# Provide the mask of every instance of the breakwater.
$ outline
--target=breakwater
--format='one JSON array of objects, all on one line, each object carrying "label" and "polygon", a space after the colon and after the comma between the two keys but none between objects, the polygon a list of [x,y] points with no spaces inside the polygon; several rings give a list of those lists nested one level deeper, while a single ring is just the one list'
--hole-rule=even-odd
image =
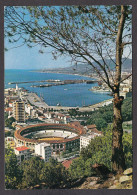
[{"label": "breakwater", "polygon": [[98,82],[99,81],[93,80],[82,80],[84,79],[78,80],[63,80],[65,81],[57,80],[50,80],[52,79],[48,80],[34,81],[24,81],[18,82],[20,81],[16,82],[10,82],[7,84],[16,84],[31,83],[41,83],[39,82],[43,83],[41,82],[53,83],[51,84],[36,85],[32,85],[32,87],[45,87],[54,86],[61,85],[70,84],[85,83],[90,84]]},{"label": "breakwater", "polygon": [[33,87],[48,87],[61,85],[74,84],[85,83],[90,84],[98,82],[95,80],[66,80],[62,81],[58,80],[47,80],[46,82],[50,83],[48,84],[34,85],[30,86]]}]

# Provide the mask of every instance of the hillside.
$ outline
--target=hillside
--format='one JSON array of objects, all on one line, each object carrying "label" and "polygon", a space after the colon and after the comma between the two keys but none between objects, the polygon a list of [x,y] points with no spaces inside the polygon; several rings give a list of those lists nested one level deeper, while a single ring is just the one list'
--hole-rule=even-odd
[{"label": "hillside", "polygon": [[132,179],[133,169],[131,168],[129,168],[122,173],[124,174],[118,175],[113,175],[113,174],[109,177],[106,179],[100,178],[100,177],[96,175],[97,176],[88,177],[82,180],[84,181],[82,182],[81,183],[76,185],[76,187],[71,188],[74,189],[132,189],[133,185],[132,187],[132,181],[133,183]]},{"label": "hillside", "polygon": [[[95,72],[93,70],[91,66],[92,65],[86,64],[78,64],[77,66],[75,65],[69,67],[63,68],[47,69],[41,70],[44,72],[50,72],[55,73],[53,72],[68,74],[74,74],[89,75]],[[132,70],[132,59],[123,59],[122,71],[124,72],[125,71],[131,72]],[[107,64],[109,64],[110,68],[113,69],[114,69],[115,65],[115,63],[109,59],[106,59]],[[96,68],[98,66],[94,61],[93,63],[95,66],[96,64]],[[100,60],[100,63],[103,64],[103,62],[104,61]],[[114,60],[115,62],[115,59]]]}]

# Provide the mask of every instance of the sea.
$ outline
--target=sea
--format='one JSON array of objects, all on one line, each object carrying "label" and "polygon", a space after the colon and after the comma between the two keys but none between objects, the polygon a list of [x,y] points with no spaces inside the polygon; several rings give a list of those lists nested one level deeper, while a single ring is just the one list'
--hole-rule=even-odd
[{"label": "sea", "polygon": [[45,102],[50,106],[55,106],[59,103],[61,106],[78,107],[87,106],[95,104],[111,98],[107,91],[103,93],[90,91],[89,89],[90,89],[94,86],[98,86],[98,84],[97,83],[91,84],[82,83],[78,84],[71,84],[55,86],[47,87],[31,87],[32,85],[45,84],[47,83],[42,83],[38,82],[42,80],[47,80],[51,79],[56,80],[62,80],[60,81],[67,80],[78,80],[82,79],[89,80],[94,80],[93,78],[77,75],[53,73],[40,72],[32,70],[7,69],[6,71],[5,69],[5,88],[15,88],[17,84],[8,84],[11,82],[16,82],[33,81],[37,81],[37,83],[26,83],[18,84],[18,87],[27,89],[29,92],[33,92],[37,94],[40,98],[41,96]]}]

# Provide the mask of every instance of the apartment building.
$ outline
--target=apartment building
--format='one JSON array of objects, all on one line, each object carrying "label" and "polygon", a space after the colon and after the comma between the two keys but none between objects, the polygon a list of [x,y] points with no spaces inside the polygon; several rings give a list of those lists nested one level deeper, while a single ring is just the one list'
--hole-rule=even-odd
[{"label": "apartment building", "polygon": [[19,100],[14,102],[13,103],[13,115],[17,122],[22,123],[26,122],[25,121],[25,103],[23,101]]},{"label": "apartment building", "polygon": [[20,165],[23,160],[27,160],[31,157],[31,153],[30,149],[24,146],[19,146],[21,147],[16,147],[14,150],[15,153],[17,157],[18,164]]},{"label": "apartment building", "polygon": [[35,153],[38,155],[42,156],[42,157],[46,163],[47,162],[48,162],[51,156],[52,151],[50,145],[51,144],[45,143],[42,143],[35,145]]}]

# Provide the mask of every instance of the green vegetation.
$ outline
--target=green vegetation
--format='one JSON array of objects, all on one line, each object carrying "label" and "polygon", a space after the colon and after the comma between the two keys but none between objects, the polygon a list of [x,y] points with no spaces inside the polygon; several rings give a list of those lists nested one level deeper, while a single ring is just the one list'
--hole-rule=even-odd
[{"label": "green vegetation", "polygon": [[12,149],[8,149],[7,151],[6,149],[5,162],[5,185],[6,189],[29,189],[34,186],[43,183],[45,184],[45,188],[53,188],[51,189],[58,188],[64,188],[70,185],[71,178],[68,171],[65,168],[62,164],[57,162],[56,160],[52,159],[47,163],[37,157],[33,157],[28,160],[24,160],[21,165],[20,168],[17,164],[17,159]]},{"label": "green vegetation", "polygon": [[8,113],[4,112],[4,116],[5,120],[8,119]]},{"label": "green vegetation", "polygon": [[36,157],[32,157],[31,159],[24,161],[23,162],[21,167],[22,173],[22,181],[19,186],[19,188],[24,189],[28,188],[32,186],[36,185],[40,183],[40,179],[39,176],[41,173],[41,171],[44,165],[44,162],[38,158]]},{"label": "green vegetation", "polygon": [[12,130],[13,131],[9,131],[5,132],[5,137],[13,137],[14,135],[14,131]]},{"label": "green vegetation", "polygon": [[75,109],[70,109],[68,112],[70,116],[76,116],[78,113],[79,112]]},{"label": "green vegetation", "polygon": [[[100,130],[107,127],[108,123],[112,123],[113,121],[113,104],[110,104],[110,105],[102,107],[97,110],[90,112],[79,112],[78,110],[74,109],[69,110],[70,117],[71,116],[78,116],[77,119],[79,119],[84,120],[81,122],[81,126],[82,125],[96,124],[98,130]],[[128,97],[123,101],[122,110],[123,121],[127,121],[132,120],[132,97]]]},{"label": "green vegetation", "polygon": [[[109,170],[112,170],[112,164],[111,160],[112,154],[112,126],[109,125],[104,131],[104,136],[98,137],[94,138],[96,139],[91,140],[90,144],[84,149],[81,150],[80,156],[78,159],[74,160],[73,161],[69,169],[69,171],[73,179],[76,179],[84,177],[90,176],[95,173],[92,167],[92,165],[96,163],[101,164],[103,164],[109,168]],[[125,158],[126,166],[126,168],[132,167],[132,134],[129,134],[125,132],[123,136],[123,146]]]},{"label": "green vegetation", "polygon": [[79,153],[79,148],[81,147],[77,147],[75,148],[71,149],[73,148],[68,148],[66,151],[62,153],[62,157],[65,158],[71,157],[72,156],[80,154]]},{"label": "green vegetation", "polygon": [[56,188],[61,188],[66,187],[70,185],[70,177],[68,172],[62,164],[52,159],[51,159],[49,163],[45,163],[45,165],[41,171],[41,173],[40,177],[42,182],[46,183],[46,186],[49,188],[55,189]]},{"label": "green vegetation", "polygon": [[[108,123],[112,123],[113,121],[113,106],[112,104],[101,108],[98,110],[94,111],[90,113],[89,114],[89,118],[86,123],[87,124],[96,124],[98,130],[100,130],[107,127]],[[132,98],[130,97],[128,98],[127,98],[123,101],[122,110],[123,121],[127,121],[132,120]]]},{"label": "green vegetation", "polygon": [[9,148],[7,149],[5,149],[5,185],[6,189],[17,189],[17,187],[19,183],[21,180],[22,175],[20,170],[17,164],[17,159],[15,154],[13,150]]},{"label": "green vegetation", "polygon": [[9,117],[11,118],[6,118],[5,122],[5,126],[9,127],[10,128],[14,129],[12,125],[13,122],[15,122],[15,118],[13,117]]},{"label": "green vegetation", "polygon": [[132,129],[132,124],[123,124],[123,129],[128,129],[126,130]]},{"label": "green vegetation", "polygon": [[129,168],[133,166],[132,162],[133,160],[133,156],[131,155],[133,155],[132,140],[132,133],[129,133],[125,132],[123,136],[123,140],[124,152],[125,156],[126,168]]}]

